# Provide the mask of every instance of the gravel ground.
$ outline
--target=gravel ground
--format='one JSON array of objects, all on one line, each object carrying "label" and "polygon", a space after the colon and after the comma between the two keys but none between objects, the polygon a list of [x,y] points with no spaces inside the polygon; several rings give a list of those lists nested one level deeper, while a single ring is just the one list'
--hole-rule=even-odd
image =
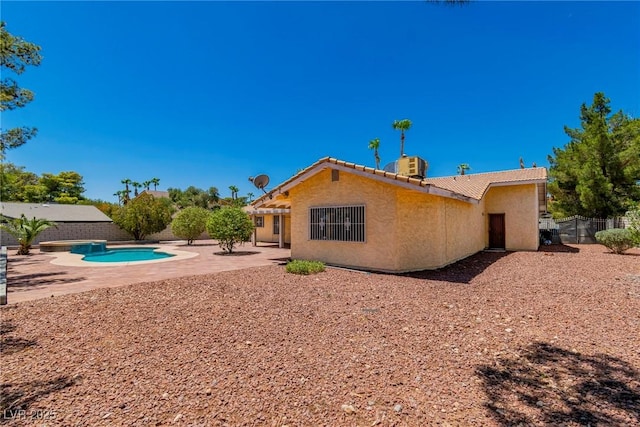
[{"label": "gravel ground", "polygon": [[526,253],[481,253],[440,271],[397,276],[332,269],[314,276],[287,275],[281,265],[181,278],[21,303],[2,308],[1,406],[5,425],[124,426],[174,425],[207,426],[389,426],[595,425],[610,426],[640,425],[640,249],[623,256],[606,253],[602,246],[580,245]]}]

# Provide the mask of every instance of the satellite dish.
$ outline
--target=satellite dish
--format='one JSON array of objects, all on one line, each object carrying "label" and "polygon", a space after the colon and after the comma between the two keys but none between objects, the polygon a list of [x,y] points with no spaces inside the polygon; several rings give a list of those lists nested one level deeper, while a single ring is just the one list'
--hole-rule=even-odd
[{"label": "satellite dish", "polygon": [[387,172],[396,173],[397,173],[397,161],[393,161],[395,162],[391,162],[384,166],[383,170]]},{"label": "satellite dish", "polygon": [[259,189],[266,193],[266,190],[264,188],[268,185],[269,181],[269,177],[266,175],[262,174],[255,177],[249,177],[249,181],[253,182],[254,185]]}]

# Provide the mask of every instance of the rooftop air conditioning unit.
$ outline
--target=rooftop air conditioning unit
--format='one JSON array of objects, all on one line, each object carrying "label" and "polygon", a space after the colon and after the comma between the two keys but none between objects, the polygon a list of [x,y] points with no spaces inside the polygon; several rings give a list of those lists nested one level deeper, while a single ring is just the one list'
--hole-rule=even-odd
[{"label": "rooftop air conditioning unit", "polygon": [[397,160],[397,170],[399,175],[407,176],[420,179],[424,179],[426,176],[428,164],[425,160],[416,156],[411,157],[403,157]]}]

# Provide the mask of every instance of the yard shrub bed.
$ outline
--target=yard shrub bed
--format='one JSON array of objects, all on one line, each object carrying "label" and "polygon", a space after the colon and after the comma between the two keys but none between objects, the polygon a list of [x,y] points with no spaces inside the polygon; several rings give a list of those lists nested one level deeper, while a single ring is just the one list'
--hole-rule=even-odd
[{"label": "yard shrub bed", "polygon": [[305,275],[314,274],[325,271],[325,264],[321,262],[317,261],[301,260],[293,260],[286,264],[286,271],[289,273]]},{"label": "yard shrub bed", "polygon": [[610,229],[596,232],[595,237],[597,242],[605,246],[615,253],[620,254],[634,247],[635,244],[632,233],[626,229]]}]

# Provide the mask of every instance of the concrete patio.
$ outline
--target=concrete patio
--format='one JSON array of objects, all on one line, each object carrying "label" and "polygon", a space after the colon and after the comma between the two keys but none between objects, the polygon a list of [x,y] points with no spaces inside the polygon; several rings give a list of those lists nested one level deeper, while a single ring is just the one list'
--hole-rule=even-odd
[{"label": "concrete patio", "polygon": [[220,255],[222,251],[214,240],[201,240],[192,245],[170,243],[149,245],[160,247],[174,247],[182,251],[197,253],[195,257],[159,263],[144,263],[109,266],[72,266],[56,265],[51,262],[58,260],[54,253],[42,253],[37,249],[32,250],[32,256],[17,256],[15,250],[8,250],[7,275],[7,293],[8,305],[32,300],[102,288],[123,286],[138,283],[155,281],[185,276],[198,275],[269,265],[285,262],[290,256],[290,248],[281,249],[271,244],[260,244],[256,246],[245,244],[236,248],[233,255]]}]

